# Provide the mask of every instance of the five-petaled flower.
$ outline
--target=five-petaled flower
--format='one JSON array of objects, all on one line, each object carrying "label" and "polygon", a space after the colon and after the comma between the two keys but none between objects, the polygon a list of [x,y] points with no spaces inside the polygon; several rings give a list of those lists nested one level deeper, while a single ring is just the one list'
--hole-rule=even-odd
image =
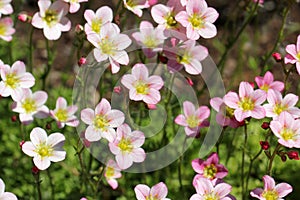
[{"label": "five-petaled flower", "polygon": [[141,17],[143,13],[142,10],[142,9],[150,7],[148,0],[123,0],[124,6],[126,8],[135,14],[139,17]]},{"label": "five-petaled flower", "polygon": [[41,170],[45,170],[46,169],[50,166],[51,162],[58,162],[64,160],[66,156],[66,152],[64,151],[62,147],[64,144],[65,140],[65,136],[60,133],[52,133],[51,135],[47,136],[47,134],[45,130],[41,128],[37,127],[31,131],[30,136],[30,141],[25,142],[22,146],[22,151],[26,154],[31,157],[33,157],[33,161],[36,167]]},{"label": "five-petaled flower", "polygon": [[132,70],[132,74],[127,74],[122,77],[121,82],[128,90],[129,88],[129,98],[132,100],[137,101],[141,101],[141,100],[148,104],[157,104],[160,100],[161,98],[159,90],[161,89],[164,84],[164,83],[161,77],[156,75],[149,76],[148,68],[143,64],[142,63],[138,63],[133,66]]},{"label": "five-petaled flower", "polygon": [[166,198],[166,197],[168,193],[168,189],[165,183],[161,182],[155,185],[150,188],[147,185],[143,184],[138,184],[134,189],[137,200],[169,200],[169,198]]},{"label": "five-petaled flower", "polygon": [[200,107],[196,109],[193,103],[189,101],[184,101],[183,103],[183,107],[184,115],[182,114],[178,115],[174,120],[176,124],[180,125],[185,127],[185,132],[187,136],[191,137],[195,137],[198,133],[200,128],[203,127],[207,126],[207,122],[205,120],[209,117],[210,113],[209,107],[205,106],[200,106]]},{"label": "five-petaled flower", "polygon": [[292,192],[293,189],[292,188],[289,184],[285,183],[282,183],[275,185],[275,182],[273,178],[267,175],[264,175],[263,177],[264,185],[264,189],[260,188],[257,188],[251,191],[250,194],[251,196],[261,200],[283,200],[283,197],[287,196],[288,194]]},{"label": "five-petaled flower", "polygon": [[115,155],[117,164],[123,170],[128,168],[135,162],[139,163],[144,161],[146,157],[145,151],[140,147],[144,144],[145,138],[144,133],[140,131],[131,131],[131,128],[126,123],[123,124],[117,128],[117,134],[114,141],[109,143],[109,147],[111,152]]},{"label": "five-petaled flower", "polygon": [[272,73],[268,71],[267,71],[263,77],[259,76],[255,77],[255,81],[260,89],[264,91],[269,95],[268,92],[272,90],[279,91],[277,92],[282,92],[284,88],[284,83],[280,81],[274,81],[274,77]]},{"label": "five-petaled flower", "polygon": [[33,18],[32,19],[32,25],[37,28],[42,29],[45,36],[48,40],[57,40],[61,37],[61,32],[65,32],[70,30],[71,26],[71,23],[69,19],[64,16],[68,13],[69,7],[67,3],[62,1],[56,1],[52,4],[50,0],[38,0],[38,4],[40,11],[34,14]]},{"label": "five-petaled flower", "polygon": [[8,42],[12,40],[12,34],[16,33],[15,32],[15,29],[13,27],[13,22],[12,18],[8,17],[3,17],[5,18],[0,18],[0,38],[6,41],[8,41]]},{"label": "five-petaled flower", "polygon": [[2,81],[0,83],[0,95],[4,97],[6,97],[11,96],[13,100],[17,101],[17,96],[18,96],[23,93],[23,88],[28,88],[32,87],[35,83],[35,79],[31,73],[27,72],[26,71],[26,67],[24,63],[20,61],[16,61],[10,68],[10,66],[5,64],[0,60],[0,69]]},{"label": "five-petaled flower", "polygon": [[79,121],[75,115],[74,115],[77,110],[78,109],[76,105],[68,106],[67,107],[67,102],[65,98],[61,97],[59,97],[56,102],[56,107],[54,110],[50,110],[50,113],[51,117],[55,119],[59,128],[63,128],[65,125],[73,127],[75,127],[79,125]]},{"label": "five-petaled flower", "polygon": [[116,179],[122,177],[121,170],[118,165],[114,160],[110,159],[106,164],[106,166],[105,170],[104,175],[108,183],[112,188],[112,189],[116,189],[118,187],[118,183]]},{"label": "five-petaled flower", "polygon": [[92,108],[87,108],[81,111],[81,119],[85,124],[89,125],[86,130],[85,134],[85,138],[89,141],[92,142],[100,140],[102,136],[103,137],[105,138],[110,142],[112,142],[116,136],[116,132],[114,128],[118,127],[119,126],[123,123],[125,119],[124,115],[121,111],[113,109],[111,109],[111,106],[109,102],[108,102],[104,97],[96,107],[95,110],[90,109]]},{"label": "five-petaled flower", "polygon": [[16,195],[10,192],[5,192],[5,185],[2,179],[0,177],[0,199],[3,200],[17,200],[17,199]]},{"label": "five-petaled flower", "polygon": [[242,121],[246,118],[251,117],[258,119],[260,119],[264,118],[266,114],[265,110],[261,105],[266,99],[266,95],[264,91],[260,90],[254,90],[250,83],[246,82],[241,82],[239,88],[239,96],[238,94],[234,92],[230,92],[225,95],[223,99],[224,99],[225,104],[229,107],[235,109],[234,111],[234,115],[237,120],[237,121],[241,122]]},{"label": "five-petaled flower", "polygon": [[297,39],[297,43],[295,44],[290,44],[286,46],[286,49],[285,49],[288,54],[286,55],[284,60],[286,65],[287,64],[289,63],[292,64],[296,64],[296,68],[298,72],[299,75],[300,73],[300,35],[298,35]]}]

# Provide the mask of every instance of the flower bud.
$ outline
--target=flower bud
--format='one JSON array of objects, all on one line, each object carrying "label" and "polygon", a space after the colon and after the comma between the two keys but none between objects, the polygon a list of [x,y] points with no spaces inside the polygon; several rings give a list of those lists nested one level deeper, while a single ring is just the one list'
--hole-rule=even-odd
[{"label": "flower bud", "polygon": [[49,130],[51,130],[51,124],[49,123],[46,124],[46,129]]},{"label": "flower bud", "polygon": [[263,150],[268,150],[270,146],[268,142],[269,141],[260,141],[260,145]]},{"label": "flower bud", "polygon": [[187,83],[191,86],[195,85],[194,84],[191,78],[190,77],[186,77]]},{"label": "flower bud", "polygon": [[274,52],[272,55],[272,56],[275,60],[277,62],[281,62],[282,60],[281,54],[277,52]]},{"label": "flower bud", "polygon": [[287,154],[289,158],[289,159],[294,160],[299,160],[299,155],[297,151],[290,151],[288,152],[287,153]]},{"label": "flower bud", "polygon": [[156,110],[157,108],[155,104],[147,104],[148,109],[151,110]]},{"label": "flower bud", "polygon": [[78,62],[79,67],[86,63],[86,58],[85,57],[81,57]]},{"label": "flower bud", "polygon": [[38,174],[40,170],[35,166],[33,166],[31,170],[34,175],[37,175]]},{"label": "flower bud", "polygon": [[159,59],[161,63],[166,64],[167,64],[168,60],[168,58],[164,56],[160,55],[159,54]]},{"label": "flower bud", "polygon": [[267,122],[263,122],[263,125],[262,123],[261,127],[266,130],[267,129],[269,129],[269,125],[271,125]]},{"label": "flower bud", "polygon": [[19,141],[19,145],[21,149],[22,147],[25,142],[23,139],[20,143]]},{"label": "flower bud", "polygon": [[75,26],[75,32],[79,34],[82,32],[83,32],[84,29],[82,25],[78,24]]},{"label": "flower bud", "polygon": [[113,92],[117,93],[118,94],[122,93],[121,92],[121,86],[116,86],[115,88],[114,86]]},{"label": "flower bud", "polygon": [[283,163],[284,162],[287,160],[286,155],[282,155],[280,156]]},{"label": "flower bud", "polygon": [[17,116],[15,115],[14,114],[11,118],[12,123],[13,122],[16,122],[17,120]]}]

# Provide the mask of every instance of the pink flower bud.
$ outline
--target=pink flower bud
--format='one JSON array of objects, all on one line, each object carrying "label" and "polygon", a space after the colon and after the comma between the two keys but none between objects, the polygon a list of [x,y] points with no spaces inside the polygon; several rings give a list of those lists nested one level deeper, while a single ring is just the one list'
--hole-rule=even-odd
[{"label": "pink flower bud", "polygon": [[287,154],[289,158],[289,159],[294,160],[299,160],[299,155],[297,151],[290,151],[288,152],[287,153]]},{"label": "pink flower bud", "polygon": [[191,86],[195,85],[194,84],[191,78],[190,77],[186,77],[187,83]]},{"label": "pink flower bud", "polygon": [[114,86],[113,92],[117,93],[118,94],[122,93],[121,92],[121,86],[116,86],[115,88]]},{"label": "pink flower bud", "polygon": [[156,110],[157,108],[155,104],[147,104],[148,109],[151,110]]},{"label": "pink flower bud", "polygon": [[91,142],[86,139],[83,139],[84,146],[88,148],[90,147],[91,143]]},{"label": "pink flower bud", "polygon": [[268,150],[270,146],[268,142],[269,141],[260,141],[261,148],[264,150]]},{"label": "pink flower bud", "polygon": [[272,55],[272,56],[275,60],[277,62],[281,62],[282,60],[281,54],[277,52],[274,52]]},{"label": "pink flower bud", "polygon": [[85,57],[81,57],[78,62],[78,65],[81,66],[86,63],[86,58]]},{"label": "pink flower bud", "polygon": [[82,25],[78,24],[75,26],[75,31],[76,33],[80,33],[83,32],[84,29]]},{"label": "pink flower bud", "polygon": [[271,125],[267,122],[263,122],[263,125],[262,123],[261,127],[266,130],[267,129],[269,129],[269,125]]},{"label": "pink flower bud", "polygon": [[148,0],[149,5],[152,6],[156,4],[157,4],[158,0]]},{"label": "pink flower bud", "polygon": [[22,22],[27,22],[28,18],[28,15],[25,13],[20,13],[18,16],[18,20]]},{"label": "pink flower bud", "polygon": [[25,142],[23,139],[20,143],[19,141],[19,145],[21,149],[22,147]]}]

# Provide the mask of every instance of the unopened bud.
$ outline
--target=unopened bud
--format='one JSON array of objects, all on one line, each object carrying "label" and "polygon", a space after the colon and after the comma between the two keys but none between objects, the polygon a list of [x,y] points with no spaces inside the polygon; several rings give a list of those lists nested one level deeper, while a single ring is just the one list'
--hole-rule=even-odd
[{"label": "unopened bud", "polygon": [[15,115],[14,114],[11,118],[12,123],[13,122],[16,122],[17,120],[17,116]]},{"label": "unopened bud", "polygon": [[156,4],[157,4],[158,0],[148,0],[149,5],[152,6]]},{"label": "unopened bud", "polygon": [[155,104],[147,104],[148,109],[151,110],[156,110],[157,108]]},{"label": "unopened bud", "polygon": [[90,147],[91,143],[91,142],[86,139],[83,139],[84,146],[88,148]]},{"label": "unopened bud", "polygon": [[287,154],[289,158],[289,159],[294,160],[299,160],[299,155],[297,151],[290,151],[288,152],[287,153]]},{"label": "unopened bud", "polygon": [[51,130],[51,124],[49,123],[46,124],[46,129],[49,130]]},{"label": "unopened bud", "polygon": [[286,155],[282,155],[280,156],[283,163],[284,162],[287,160]]},{"label": "unopened bud", "polygon": [[25,142],[23,139],[20,143],[19,141],[19,145],[21,149],[22,147]]},{"label": "unopened bud", "polygon": [[272,56],[275,60],[277,62],[281,62],[282,60],[281,54],[277,52],[274,52],[272,55]]},{"label": "unopened bud", "polygon": [[161,63],[166,64],[167,64],[168,60],[168,58],[164,56],[160,55],[159,54],[159,59]]},{"label": "unopened bud", "polygon": [[260,141],[260,145],[263,150],[268,150],[270,146],[268,142],[269,141]]},{"label": "unopened bud", "polygon": [[34,175],[37,175],[38,174],[40,170],[35,166],[33,166],[31,170]]},{"label": "unopened bud", "polygon": [[266,130],[267,129],[269,129],[270,124],[267,122],[263,122],[261,126],[262,128]]},{"label": "unopened bud", "polygon": [[195,85],[194,84],[191,78],[190,77],[186,77],[187,83],[191,86]]},{"label": "unopened bud", "polygon": [[113,92],[117,93],[118,94],[122,93],[121,92],[121,86],[116,86],[115,88],[114,86]]},{"label": "unopened bud", "polygon": [[80,33],[83,32],[84,29],[82,25],[78,24],[75,26],[75,31],[76,33]]},{"label": "unopened bud", "polygon": [[86,62],[86,58],[85,57],[81,57],[78,61],[78,65],[81,66],[85,64]]}]

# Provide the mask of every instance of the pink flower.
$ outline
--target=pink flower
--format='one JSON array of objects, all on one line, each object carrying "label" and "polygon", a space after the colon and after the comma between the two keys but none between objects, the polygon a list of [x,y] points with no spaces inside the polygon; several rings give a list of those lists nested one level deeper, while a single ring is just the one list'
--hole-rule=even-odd
[{"label": "pink flower", "polygon": [[184,67],[186,72],[190,74],[195,75],[200,74],[202,71],[202,65],[200,61],[203,61],[208,55],[208,51],[206,47],[200,45],[196,45],[196,42],[193,40],[187,40],[178,46],[170,49],[166,48],[165,53],[168,58],[168,64],[167,62],[168,68],[172,71],[178,71],[183,67]]},{"label": "pink flower", "polygon": [[4,40],[9,42],[10,41],[12,40],[12,34],[16,33],[15,32],[15,29],[13,27],[13,22],[12,18],[8,17],[4,17],[6,18],[0,18],[0,38]]},{"label": "pink flower", "polygon": [[10,192],[5,192],[5,185],[2,179],[0,177],[0,199],[7,200],[16,200],[18,199],[15,194],[14,194]]},{"label": "pink flower", "polygon": [[233,128],[236,128],[240,126],[240,124],[236,119],[234,115],[234,109],[231,108],[227,106],[226,105],[223,100],[222,98],[217,97],[210,99],[210,104],[213,108],[215,110],[218,112],[216,116],[216,122],[222,126],[229,126]]},{"label": "pink flower", "polygon": [[132,72],[132,74],[128,74],[123,76],[121,80],[121,82],[128,90],[129,88],[129,98],[132,100],[137,101],[141,101],[141,100],[148,104],[157,104],[160,100],[161,98],[159,90],[161,89],[164,84],[162,78],[156,75],[149,76],[149,73],[147,68],[144,64],[140,63],[133,65]]},{"label": "pink flower", "polygon": [[194,170],[194,171],[198,173],[195,178],[194,180],[198,179],[199,177],[203,177],[208,179],[213,180],[217,178],[221,179],[225,177],[228,173],[228,170],[221,164],[219,164],[219,158],[217,154],[218,153],[213,152],[215,153],[210,154],[208,158],[206,160],[198,159],[194,159],[192,162],[192,166]]},{"label": "pink flower", "polygon": [[214,184],[209,180],[205,178],[199,178],[196,183],[195,186],[197,194],[195,194],[189,199],[192,200],[205,200],[209,199],[210,200],[229,200],[232,198],[228,197],[228,196],[231,191],[232,187],[229,184],[225,183],[220,183],[214,186]]},{"label": "pink flower", "polygon": [[142,9],[147,8],[151,7],[150,6],[148,2],[148,0],[123,0],[124,6],[126,8],[135,14],[139,17],[141,17],[143,13],[142,10]]},{"label": "pink flower", "polygon": [[251,196],[261,200],[270,200],[268,199],[277,200],[283,200],[283,196],[284,197],[293,191],[292,186],[286,183],[282,183],[275,185],[275,182],[273,178],[267,175],[264,175],[263,177],[264,185],[264,189],[260,188],[257,188],[251,191],[250,194]]},{"label": "pink flower", "polygon": [[300,119],[295,120],[293,116],[286,112],[282,112],[284,113],[281,113],[277,120],[275,120],[271,121],[270,126],[271,129],[275,136],[278,137],[278,142],[284,146],[291,148],[295,147],[296,148],[300,148]]},{"label": "pink flower", "polygon": [[132,132],[130,127],[126,124],[123,124],[117,128],[117,134],[114,141],[109,143],[109,147],[111,152],[115,155],[118,166],[123,170],[128,168],[135,162],[139,163],[144,161],[146,156],[145,152],[144,151],[141,147],[144,143],[145,139],[144,133],[140,131],[134,131]]},{"label": "pink flower", "polygon": [[217,29],[213,23],[215,22],[219,15],[217,11],[213,8],[207,6],[207,4],[205,0],[189,0],[186,5],[186,11],[182,11],[177,14],[175,18],[178,22],[180,22],[185,28],[186,26],[186,33],[188,38],[194,40],[198,40],[201,35],[204,38],[211,38],[217,35]]},{"label": "pink flower", "polygon": [[75,115],[74,115],[77,110],[78,109],[76,105],[68,106],[67,107],[67,102],[65,98],[61,97],[59,97],[56,102],[56,106],[55,110],[50,110],[50,113],[51,117],[55,119],[59,128],[63,128],[65,125],[73,127],[75,127],[79,125],[79,121]]},{"label": "pink flower", "polygon": [[111,106],[109,102],[104,98],[102,98],[99,104],[96,106],[95,111],[90,108],[87,108],[81,111],[81,119],[85,124],[89,125],[86,130],[85,134],[85,138],[89,141],[92,142],[100,140],[102,136],[103,137],[106,138],[109,142],[113,141],[116,135],[115,128],[119,126],[123,123],[125,119],[124,115],[121,111],[113,109],[111,109]]},{"label": "pink flower", "polygon": [[261,90],[254,90],[250,83],[246,82],[241,82],[239,88],[239,96],[234,92],[230,92],[225,95],[223,99],[224,99],[225,104],[229,107],[235,109],[234,114],[235,118],[240,122],[244,120],[244,119],[248,117],[252,117],[257,119],[261,119],[265,117],[265,111],[263,107],[261,105],[266,99],[266,93]]},{"label": "pink flower", "polygon": [[284,83],[280,81],[274,81],[274,78],[272,73],[268,71],[267,71],[264,77],[259,76],[255,77],[255,81],[260,89],[268,93],[268,91],[273,90],[280,92],[282,92],[284,88]]},{"label": "pink flower", "polygon": [[4,97],[6,97],[11,96],[14,101],[16,101],[17,96],[22,93],[23,88],[28,88],[32,87],[35,83],[35,79],[31,73],[26,72],[26,67],[24,63],[20,61],[16,61],[11,68],[9,65],[3,64],[1,60],[0,63],[0,69],[2,81],[0,83],[0,95]]},{"label": "pink flower", "polygon": [[50,0],[39,0],[38,3],[38,7],[39,5],[40,12],[34,14],[33,18],[32,19],[32,25],[37,28],[42,29],[45,36],[48,40],[57,40],[61,37],[61,32],[65,32],[70,30],[71,26],[71,23],[69,19],[64,16],[68,13],[69,8],[68,4],[62,1],[56,1],[52,4]]},{"label": "pink flower", "polygon": [[167,198],[166,197],[168,193],[168,189],[166,185],[162,182],[159,183],[150,188],[146,185],[142,184],[138,184],[134,189],[137,200],[169,200],[171,199]]},{"label": "pink flower", "polygon": [[299,96],[289,93],[291,94],[287,94],[284,98],[282,98],[282,94],[280,92],[272,90],[273,91],[269,91],[267,98],[268,102],[268,104],[263,105],[266,111],[266,116],[269,117],[273,117],[273,119],[275,119],[283,112],[287,112],[294,116],[296,119],[296,117],[300,117],[300,110],[296,105],[298,101]]},{"label": "pink flower", "polygon": [[1,18],[1,14],[8,15],[13,13],[13,7],[11,5],[11,1],[13,0],[1,0],[0,5],[0,16]]},{"label": "pink flower", "polygon": [[118,186],[118,182],[116,180],[117,178],[121,178],[122,177],[121,170],[115,161],[110,159],[107,163],[106,166],[105,170],[104,175],[108,183],[112,188],[112,189],[116,189]]},{"label": "pink flower", "polygon": [[104,25],[103,25],[100,31],[100,34],[88,34],[87,37],[88,41],[92,43],[96,48],[95,48],[93,53],[96,60],[99,62],[109,59],[111,65],[112,71],[112,73],[116,73],[118,72],[120,68],[119,64],[126,65],[129,63],[129,58],[127,52],[123,49],[125,49],[131,44],[131,40],[128,36],[124,34],[120,34],[120,30],[116,24],[108,23]]},{"label": "pink flower", "polygon": [[111,23],[113,19],[113,12],[111,8],[107,6],[102,6],[95,12],[94,12],[91,10],[87,9],[84,13],[84,17],[87,22],[84,27],[85,32],[87,35],[92,33],[96,33],[99,34],[101,29],[103,25],[107,23]]},{"label": "pink flower", "polygon": [[20,121],[24,124],[28,124],[32,122],[34,118],[34,117],[39,118],[44,118],[48,117],[49,113],[49,111],[48,107],[44,105],[47,100],[48,96],[46,92],[42,91],[37,91],[33,93],[30,89],[23,89],[23,92],[16,98],[16,102],[14,102],[12,111],[19,113],[21,113],[19,115]]},{"label": "pink flower", "polygon": [[253,0],[253,2],[257,3],[258,2],[261,6],[264,2],[264,0]]},{"label": "pink flower", "polygon": [[162,46],[166,38],[165,37],[163,34],[163,30],[162,29],[154,28],[152,24],[150,22],[146,21],[142,21],[140,24],[140,32],[136,32],[132,34],[132,36],[137,42],[137,44],[141,46],[144,53],[148,58],[154,57],[156,53],[157,52],[162,51]]},{"label": "pink flower", "polygon": [[288,63],[292,64],[296,64],[296,69],[297,67],[298,74],[300,74],[300,35],[298,35],[297,40],[296,46],[295,44],[291,44],[287,45],[285,49],[288,54],[285,57],[285,64],[289,64]]},{"label": "pink flower", "polygon": [[88,2],[88,0],[64,0],[65,2],[70,3],[69,11],[70,13],[74,13],[78,11],[80,8],[80,3],[83,2]]},{"label": "pink flower", "polygon": [[22,146],[22,151],[26,154],[31,157],[33,157],[33,161],[36,167],[40,170],[44,170],[48,168],[50,166],[51,162],[58,162],[64,160],[66,156],[66,152],[64,151],[62,147],[64,144],[65,140],[65,136],[60,133],[54,133],[48,136],[45,130],[41,128],[37,127],[31,131],[30,136],[30,141],[25,142]]},{"label": "pink flower", "polygon": [[205,106],[200,106],[200,107],[196,109],[193,103],[189,101],[184,101],[183,103],[183,107],[184,115],[182,114],[178,115],[174,120],[176,124],[180,125],[185,127],[185,132],[187,136],[193,137],[197,135],[199,131],[200,128],[206,126],[205,120],[209,117],[210,113],[209,107]]}]

